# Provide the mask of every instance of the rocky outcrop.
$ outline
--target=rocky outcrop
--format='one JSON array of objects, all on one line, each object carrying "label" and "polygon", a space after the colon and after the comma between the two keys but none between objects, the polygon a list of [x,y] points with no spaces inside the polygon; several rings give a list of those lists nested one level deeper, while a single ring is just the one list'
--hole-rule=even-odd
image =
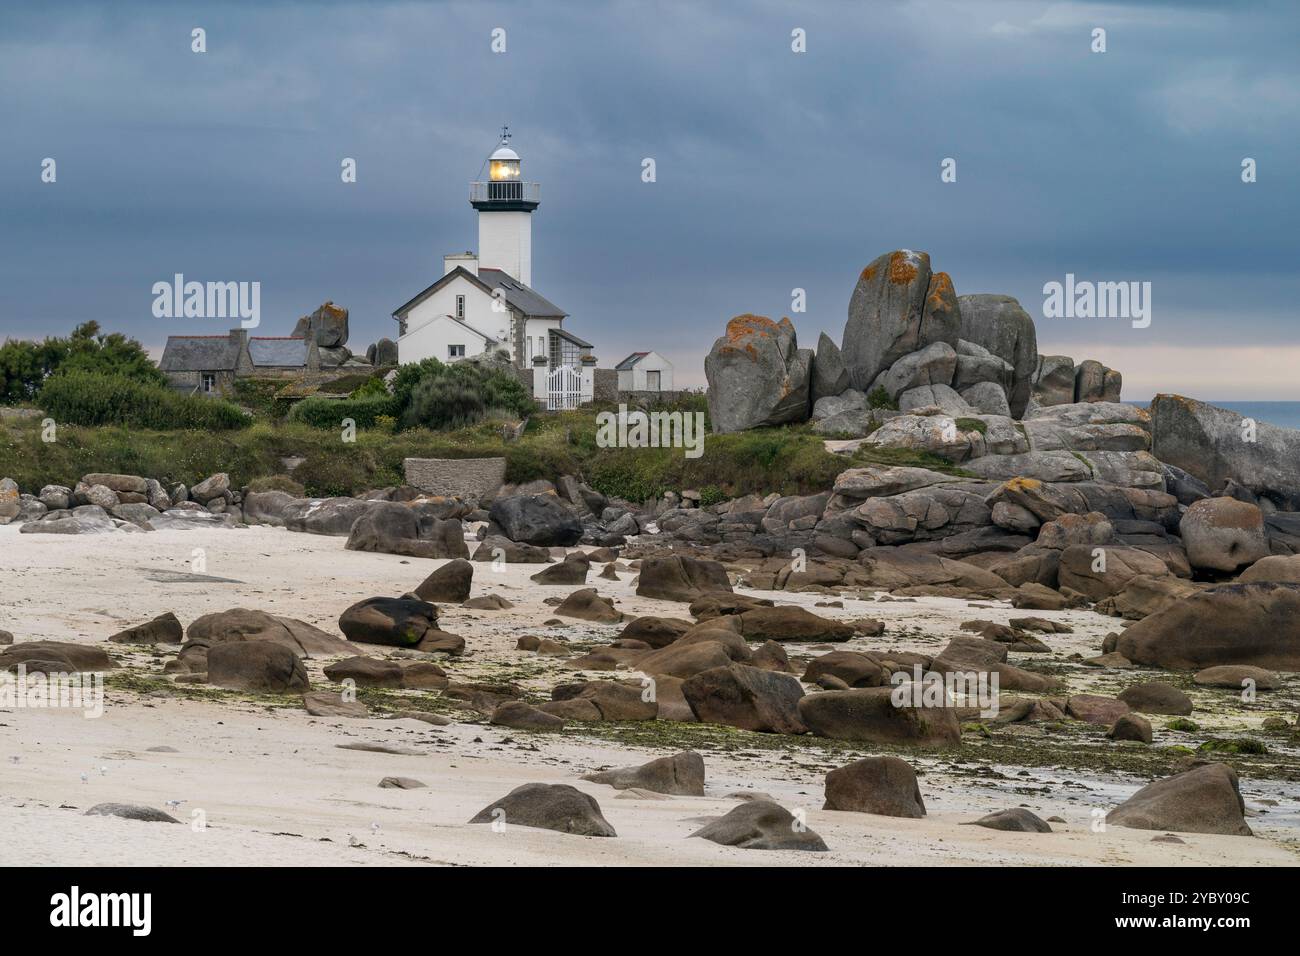
[{"label": "rocky outcrop", "polygon": [[1162,394],[1156,396],[1151,405],[1153,443],[1151,450],[1161,461],[1185,471],[1204,483],[1213,491],[1221,490],[1230,481],[1269,502],[1277,510],[1300,511],[1300,469],[1295,465],[1300,459],[1300,431],[1279,427],[1263,422],[1251,422],[1238,413],[1177,395]]},{"label": "rocky outcrop", "polygon": [[210,647],[222,643],[261,640],[283,645],[303,657],[315,657],[333,654],[350,653],[354,650],[348,642],[302,621],[257,610],[236,608],[203,615],[191,622],[186,633],[187,641],[181,652],[182,657],[188,656],[196,646]]},{"label": "rocky outcrop", "polygon": [[682,694],[699,722],[723,724],[752,731],[797,734],[805,732],[805,727],[799,716],[799,704],[805,693],[794,676],[732,663],[700,672],[682,683]]},{"label": "rocky outcrop", "polygon": [[461,558],[446,563],[433,572],[414,589],[414,594],[422,600],[433,603],[461,603],[470,597],[473,574],[473,564]]},{"label": "rocky outcrop", "polygon": [[812,367],[811,394],[810,399],[814,405],[822,398],[839,396],[851,388],[851,379],[838,346],[826,333],[822,332],[819,337]]},{"label": "rocky outcrop", "polygon": [[320,348],[335,349],[346,345],[349,337],[348,310],[334,305],[332,301],[327,301],[312,313],[299,319],[291,335],[292,339],[313,337]]},{"label": "rocky outcrop", "polygon": [[1077,403],[1104,402],[1119,402],[1122,388],[1122,375],[1117,371],[1109,368],[1094,360],[1086,359],[1076,367],[1073,394],[1073,401]]},{"label": "rocky outcrop", "polygon": [[703,560],[680,555],[673,555],[661,558],[647,558],[642,561],[636,593],[640,596],[673,601],[693,601],[710,592],[729,592],[733,589],[723,566],[715,561]]},{"label": "rocky outcrop", "polygon": [[613,837],[617,835],[613,827],[605,820],[595,799],[570,785],[531,783],[516,788],[502,798],[490,804],[470,819],[469,823],[542,828],[575,835],[598,837]]},{"label": "rocky outcrop", "polygon": [[349,639],[356,642],[417,649],[447,649],[439,644],[439,638],[448,636],[438,628],[438,613],[435,605],[421,600],[406,598],[380,597],[369,598],[354,604],[341,613],[339,627]]},{"label": "rocky outcrop", "polygon": [[1244,817],[1245,806],[1240,794],[1236,772],[1224,764],[1208,763],[1170,777],[1154,781],[1136,792],[1130,798],[1107,814],[1106,824],[1148,830],[1252,836]]},{"label": "rocky outcrop", "polygon": [[510,541],[537,546],[556,546],[567,547],[578,543],[583,534],[583,527],[576,514],[568,508],[553,494],[500,496],[494,499],[489,510],[490,521]]},{"label": "rocky outcrop", "polygon": [[891,698],[894,687],[872,687],[858,689],[824,692],[808,695],[800,700],[798,710],[800,719],[815,735],[841,740],[925,747],[944,747],[958,744],[961,730],[952,707],[896,706]]},{"label": "rocky outcrop", "polygon": [[982,347],[1012,366],[1012,380],[1007,394],[1011,417],[1022,418],[1028,405],[1038,362],[1037,340],[1033,320],[1013,297],[999,295],[979,294],[959,296],[957,300],[961,315],[960,338]]},{"label": "rocky outcrop", "polygon": [[1252,564],[1270,553],[1262,512],[1256,505],[1226,497],[1202,499],[1191,505],[1180,519],[1179,532],[1191,567],[1204,571],[1231,573]]},{"label": "rocky outcrop", "polygon": [[1194,594],[1133,624],[1120,635],[1116,649],[1133,663],[1188,670],[1206,668],[1214,665],[1243,664],[1289,671],[1300,671],[1300,586],[1274,583],[1216,585]]},{"label": "rocky outcrop", "polygon": [[614,769],[586,775],[583,779],[591,782],[609,785],[618,790],[633,788],[671,795],[704,796],[705,766],[702,756],[692,751],[685,751],[669,757],[658,758],[640,766]]},{"label": "rocky outcrop", "polygon": [[788,318],[776,323],[765,317],[745,314],[734,318],[728,323],[725,335],[715,341],[705,361],[710,421],[713,431],[721,433],[804,420],[808,417],[813,365],[813,351],[798,348],[795,330]]},{"label": "rocky outcrop", "polygon": [[347,550],[376,552],[433,559],[468,558],[469,554],[460,520],[456,518],[444,520],[420,514],[408,504],[376,500],[357,518],[351,529],[345,546]]},{"label": "rocky outcrop", "polygon": [[848,318],[841,341],[841,351],[854,388],[866,391],[879,375],[904,356],[940,342],[955,346],[961,330],[961,314],[951,281],[945,273],[931,274],[929,254],[910,250],[897,250],[879,257],[863,270],[850,300]]},{"label": "rocky outcrop", "polygon": [[725,846],[759,850],[796,850],[824,852],[829,849],[820,836],[800,823],[788,810],[769,800],[753,800],[738,806],[725,815],[714,820],[690,835]]},{"label": "rocky outcrop", "polygon": [[825,779],[825,803],[823,809],[862,812],[895,817],[922,818],[926,813],[915,772],[907,762],[893,756],[877,756],[866,758],[828,772]]},{"label": "rocky outcrop", "polygon": [[1060,355],[1040,355],[1033,378],[1032,395],[1034,402],[1041,408],[1056,406],[1075,402],[1076,372],[1072,357]]},{"label": "rocky outcrop", "polygon": [[300,657],[287,647],[268,641],[253,640],[221,643],[212,646],[207,652],[207,682],[214,686],[240,690],[273,693],[287,693],[302,692],[310,689],[307,673]]},{"label": "rocky outcrop", "polygon": [[323,499],[299,499],[281,509],[280,516],[286,528],[291,531],[328,535],[344,536],[349,535],[355,521],[373,506],[374,502],[345,497]]}]

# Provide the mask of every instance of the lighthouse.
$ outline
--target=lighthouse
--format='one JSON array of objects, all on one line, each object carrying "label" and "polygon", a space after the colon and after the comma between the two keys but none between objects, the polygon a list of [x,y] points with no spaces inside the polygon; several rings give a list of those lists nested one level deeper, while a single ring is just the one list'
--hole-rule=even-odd
[{"label": "lighthouse", "polygon": [[520,156],[509,144],[511,135],[505,126],[498,146],[488,159],[488,181],[471,182],[470,203],[478,213],[478,263],[480,268],[497,269],[514,278],[526,286],[532,286],[532,214],[539,204],[539,183],[523,181]]},{"label": "lighthouse", "polygon": [[539,204],[539,184],[523,181],[520,156],[511,146],[508,126],[486,164],[488,179],[470,183],[470,203],[478,215],[479,251],[461,251],[443,256],[442,276],[393,312],[398,328],[399,363],[404,364],[430,358],[452,362],[482,354],[505,355],[519,368],[534,373],[534,395],[544,402],[571,408],[579,395],[592,395],[594,367],[593,346],[563,326],[568,314],[532,287],[532,214]]}]

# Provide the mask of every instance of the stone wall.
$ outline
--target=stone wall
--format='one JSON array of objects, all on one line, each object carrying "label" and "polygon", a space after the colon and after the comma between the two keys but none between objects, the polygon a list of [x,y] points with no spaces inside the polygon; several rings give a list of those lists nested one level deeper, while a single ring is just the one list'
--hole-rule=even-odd
[{"label": "stone wall", "polygon": [[482,499],[493,493],[504,481],[506,462],[505,458],[461,459],[432,459],[408,458],[403,462],[406,483],[431,494],[452,495]]},{"label": "stone wall", "polygon": [[594,373],[593,394],[593,400],[597,402],[617,402],[618,390],[618,372],[614,369],[603,369],[597,368]]}]

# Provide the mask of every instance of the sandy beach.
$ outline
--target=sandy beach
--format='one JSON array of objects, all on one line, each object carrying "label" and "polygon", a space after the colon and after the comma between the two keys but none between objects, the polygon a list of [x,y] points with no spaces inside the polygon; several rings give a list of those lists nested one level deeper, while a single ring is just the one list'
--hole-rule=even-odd
[{"label": "sandy beach", "polygon": [[[1149,781],[1142,776],[1037,762],[999,763],[1000,750],[963,742],[962,753],[912,757],[929,815],[915,820],[822,810],[824,773],[874,751],[811,741],[772,747],[762,734],[664,723],[652,733],[607,724],[542,734],[489,725],[483,716],[460,710],[446,727],[412,719],[312,717],[290,698],[269,699],[172,683],[160,670],[175,649],[106,645],[120,667],[108,675],[104,716],[89,720],[78,711],[18,708],[0,711],[0,821],[25,837],[0,847],[0,864],[325,865],[449,864],[742,865],[1294,865],[1300,862],[1300,804],[1293,781],[1241,776],[1253,838],[1180,834],[1181,843],[1152,842],[1152,831],[1094,827],[1094,819]],[[344,550],[344,539],[293,533],[272,527],[81,536],[20,535],[15,526],[0,528],[0,625],[19,641],[42,639],[96,643],[123,628],[172,610],[184,624],[205,613],[243,606],[295,617],[337,634],[338,614],[361,597],[404,594],[442,562]],[[474,594],[496,593],[515,603],[513,609],[488,612],[440,605],[442,627],[467,639],[466,655],[438,661],[457,680],[510,680],[538,693],[573,675],[561,661],[515,650],[517,637],[532,632],[585,648],[611,640],[621,627],[570,621],[553,627],[547,601],[573,590],[529,582],[538,565],[475,565]],[[843,608],[817,608],[825,616],[885,620],[885,636],[848,644],[936,650],[973,617],[1000,622],[1021,614],[1004,603],[921,598],[881,602],[845,599]],[[527,782],[570,783],[597,798],[618,839],[579,837],[517,826],[468,825],[467,819],[514,787]],[[830,853],[750,852],[687,837],[707,818],[729,811],[743,793],[768,793],[825,838]],[[577,779],[591,771],[638,764],[688,747],[702,753],[708,772],[705,798],[623,792]],[[1057,655],[1092,655],[1116,620],[1078,609],[1039,614],[1071,624],[1074,633],[1046,636]],[[1015,805],[1058,819],[1051,834],[1010,833],[962,825],[985,813]],[[629,572],[618,581],[591,580],[626,613],[688,616],[684,605],[636,597]],[[82,814],[89,806],[107,801],[147,804],[197,826],[162,826]],[[1243,715],[1197,710],[1206,728],[1244,729],[1293,706],[1294,687]],[[1077,668],[1068,673],[1071,691],[1106,686],[1116,673]],[[748,591],[812,608],[825,594]],[[423,790],[380,789],[383,776],[410,776],[428,785]],[[340,749],[346,743],[379,743],[409,754]],[[314,687],[326,687],[320,659],[307,662]],[[383,657],[387,648],[360,646],[359,652]],[[791,658],[817,652],[787,644]],[[1157,746],[1178,741],[1177,733],[1161,733]]]}]

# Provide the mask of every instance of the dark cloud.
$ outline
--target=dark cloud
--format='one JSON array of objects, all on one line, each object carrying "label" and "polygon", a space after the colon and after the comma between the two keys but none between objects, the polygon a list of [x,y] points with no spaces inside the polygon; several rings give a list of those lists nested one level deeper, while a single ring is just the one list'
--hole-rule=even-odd
[{"label": "dark cloud", "polygon": [[[158,346],[168,333],[206,325],[152,318],[150,285],[179,271],[192,278],[262,281],[264,328],[281,333],[327,297],[351,308],[354,347],[394,331],[390,312],[439,273],[442,253],[475,246],[477,229],[465,196],[502,122],[511,124],[527,176],[544,184],[534,229],[536,286],[572,313],[571,323],[610,364],[635,348],[658,348],[691,375],[728,316],[744,311],[783,314],[794,286],[808,289],[809,314],[793,317],[808,343],[824,328],[838,338],[854,276],[869,258],[894,247],[926,248],[962,292],[1007,291],[1037,313],[1043,283],[1073,272],[1081,278],[1153,281],[1154,323],[1142,332],[1121,323],[1039,322],[1047,346],[1295,343],[1298,192],[1291,181],[1300,135],[1299,17],[1291,4],[1258,4],[1241,14],[1212,3],[1047,4],[978,2],[764,4],[638,3],[140,3],[7,7],[0,14],[0,262],[0,334],[45,335],[90,317]],[[1245,155],[1258,159],[1260,182],[1241,185],[1238,165]],[[356,157],[361,181],[343,186],[338,162]],[[44,156],[58,159],[58,185],[38,182]],[[958,183],[939,183],[939,160],[957,158]],[[1088,52],[1092,27],[1108,29],[1108,53]],[[208,30],[208,54],[189,52],[191,27]],[[489,32],[505,27],[509,52],[492,54]],[[808,53],[790,52],[792,28],[807,30]],[[656,159],[658,183],[640,182],[640,161]]]}]

